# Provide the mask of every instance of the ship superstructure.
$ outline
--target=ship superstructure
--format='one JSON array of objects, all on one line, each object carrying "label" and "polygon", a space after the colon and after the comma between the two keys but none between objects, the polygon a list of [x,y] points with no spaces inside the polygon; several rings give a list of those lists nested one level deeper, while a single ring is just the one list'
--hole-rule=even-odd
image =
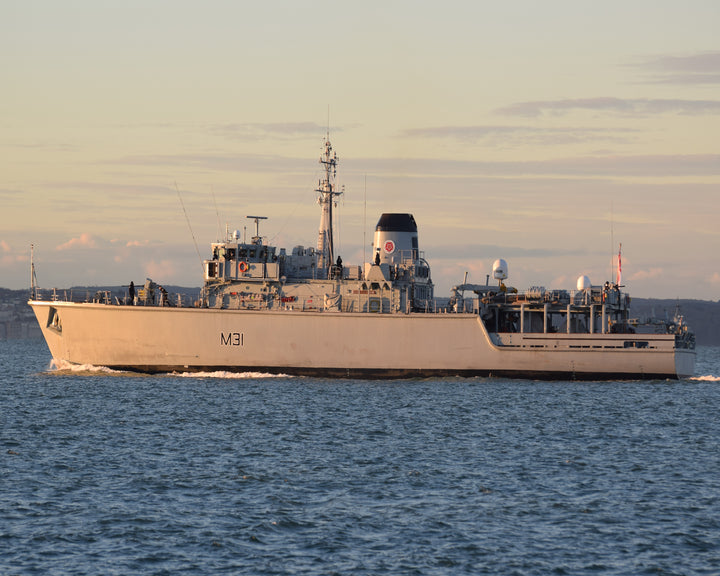
[{"label": "ship superstructure", "polygon": [[537,287],[521,292],[506,284],[509,266],[500,258],[492,268],[493,283],[456,285],[449,297],[436,298],[429,264],[420,248],[417,222],[411,213],[382,213],[375,228],[371,262],[347,265],[334,250],[333,206],[340,193],[335,181],[338,159],[327,137],[320,160],[324,174],[316,190],[321,211],[317,247],[280,248],[268,244],[260,229],[273,221],[264,216],[246,216],[253,221],[255,233],[249,240],[236,231],[211,245],[211,256],[203,262],[204,285],[198,300],[192,303],[165,293],[149,280],[133,299],[103,296],[87,302],[69,302],[55,296],[46,301],[34,295],[30,301],[54,358],[71,362],[150,372],[197,370],[263,371],[307,375],[397,377],[445,374],[519,376],[545,378],[674,378],[691,376],[695,366],[694,336],[681,319],[644,325],[630,317],[630,299],[617,282],[596,286],[582,276],[574,292]]}]

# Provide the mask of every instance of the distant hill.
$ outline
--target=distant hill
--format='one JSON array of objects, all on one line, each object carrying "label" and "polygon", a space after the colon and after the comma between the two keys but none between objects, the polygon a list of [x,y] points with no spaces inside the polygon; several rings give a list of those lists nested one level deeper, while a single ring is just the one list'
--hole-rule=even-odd
[{"label": "distant hill", "polygon": [[[687,324],[695,331],[697,344],[720,347],[720,301],[633,298],[631,304],[631,313],[634,318],[658,317],[671,319],[675,314],[677,305]],[[41,333],[30,308],[27,304],[30,290],[11,290],[0,288],[0,340],[15,338],[40,337]],[[72,294],[74,300],[81,301],[87,297],[91,298],[97,291],[108,291],[114,296],[121,298],[127,294],[127,287],[119,286],[94,286],[90,287],[75,287],[56,291],[63,297]],[[170,294],[183,294],[196,297],[201,289],[196,287],[165,286]],[[51,294],[52,290],[43,290],[45,296]]]},{"label": "distant hill", "polygon": [[655,317],[672,319],[678,306],[679,310],[685,321],[695,333],[697,343],[701,345],[720,346],[720,301],[713,301],[673,299],[654,299],[632,298],[631,305],[631,315],[638,318]]},{"label": "distant hill", "polygon": [[42,334],[31,308],[26,304],[29,296],[29,290],[11,290],[0,288],[0,340],[35,338],[41,338]]}]

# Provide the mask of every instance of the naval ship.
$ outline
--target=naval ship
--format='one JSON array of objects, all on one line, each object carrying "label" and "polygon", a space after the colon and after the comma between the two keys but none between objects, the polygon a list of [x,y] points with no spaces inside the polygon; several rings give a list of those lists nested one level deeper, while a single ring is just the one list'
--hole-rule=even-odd
[{"label": "naval ship", "polygon": [[223,241],[212,243],[209,258],[203,262],[204,283],[198,299],[169,294],[150,279],[136,293],[119,297],[103,291],[79,303],[55,290],[43,297],[33,281],[30,301],[54,361],[149,373],[228,371],[357,378],[396,378],[446,375],[514,377],[542,379],[675,379],[693,376],[696,339],[682,319],[641,322],[630,315],[630,298],[617,280],[597,286],[581,275],[576,290],[548,290],[537,286],[523,292],[505,284],[508,274],[507,262],[498,258],[484,284],[458,283],[444,299],[435,297],[430,265],[420,249],[417,224],[411,213],[384,213],[376,223],[371,260],[360,265],[346,265],[336,253],[333,240],[333,207],[343,191],[336,183],[338,158],[327,136],[321,156],[322,175],[316,190],[321,213],[317,246],[282,248],[270,245],[259,232],[265,216],[246,216],[254,222],[255,234],[249,239],[228,230]]}]

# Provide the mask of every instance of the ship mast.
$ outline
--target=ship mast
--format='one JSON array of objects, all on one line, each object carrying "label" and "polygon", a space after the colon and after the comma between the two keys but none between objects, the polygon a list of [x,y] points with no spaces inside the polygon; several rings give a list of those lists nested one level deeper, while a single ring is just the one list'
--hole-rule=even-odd
[{"label": "ship mast", "polygon": [[334,196],[340,196],[343,192],[336,189],[335,179],[338,160],[337,154],[333,150],[329,138],[329,130],[324,142],[324,151],[319,160],[325,172],[324,177],[320,180],[316,191],[319,195],[318,202],[321,207],[321,216],[317,248],[319,256],[318,263],[318,269],[325,272],[329,276],[334,260],[333,229],[333,213]]},{"label": "ship mast", "polygon": [[31,264],[31,288],[30,286],[31,294],[31,299],[36,299],[37,293],[37,281],[34,263],[34,244],[31,244],[31,256],[30,260]]}]

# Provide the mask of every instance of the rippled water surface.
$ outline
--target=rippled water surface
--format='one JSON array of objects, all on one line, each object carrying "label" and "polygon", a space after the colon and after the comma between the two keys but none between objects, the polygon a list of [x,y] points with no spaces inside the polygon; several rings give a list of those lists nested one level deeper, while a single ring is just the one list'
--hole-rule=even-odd
[{"label": "rippled water surface", "polygon": [[50,358],[43,341],[0,342],[0,574],[544,574],[719,574],[720,554],[720,349],[700,348],[696,378],[682,381],[618,382],[543,382],[481,378],[386,381],[345,381],[248,375],[244,377],[138,376],[96,370],[48,370]]}]

